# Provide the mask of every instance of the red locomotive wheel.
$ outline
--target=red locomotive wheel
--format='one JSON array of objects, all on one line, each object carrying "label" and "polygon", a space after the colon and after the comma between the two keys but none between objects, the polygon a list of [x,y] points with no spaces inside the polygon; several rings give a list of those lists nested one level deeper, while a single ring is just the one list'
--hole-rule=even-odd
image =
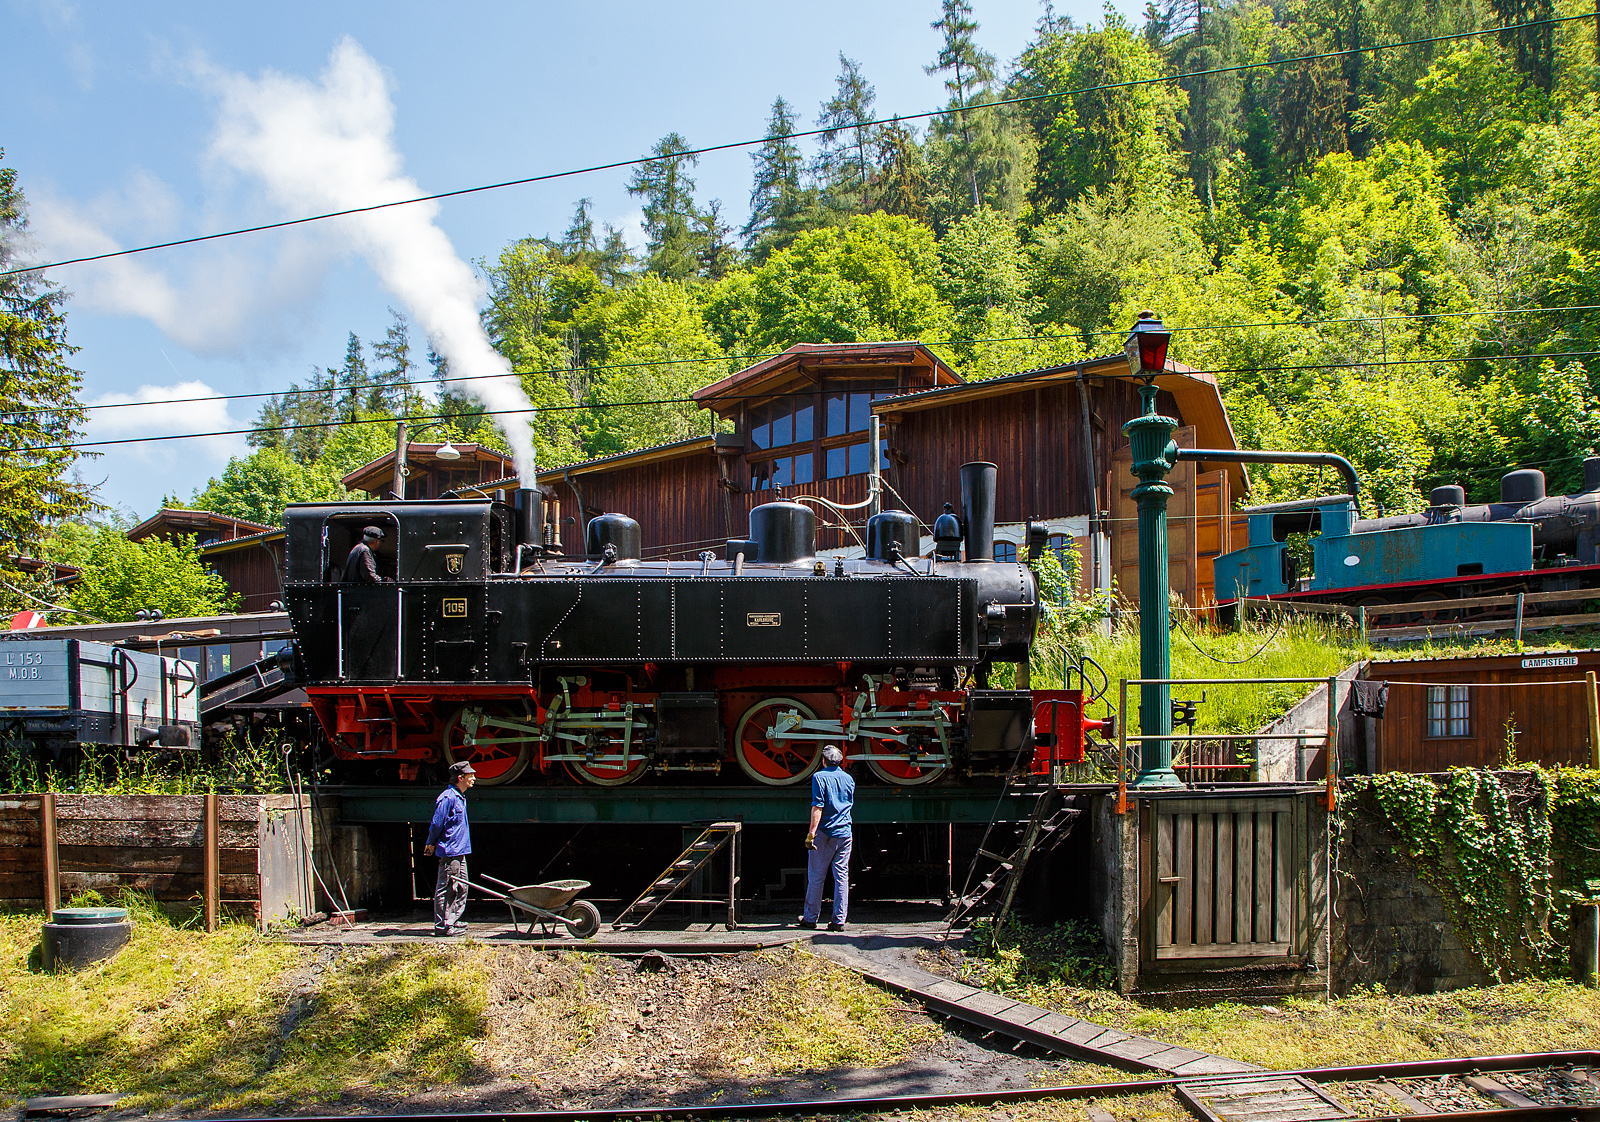
[{"label": "red locomotive wheel", "polygon": [[490,786],[508,783],[519,777],[528,765],[535,736],[520,729],[505,727],[496,723],[497,718],[531,726],[532,720],[517,707],[501,703],[468,704],[453,715],[444,730],[443,743],[449,762],[466,760],[471,762],[480,784]]},{"label": "red locomotive wheel", "polygon": [[801,701],[779,697],[759,701],[744,713],[736,729],[734,752],[739,766],[753,780],[766,785],[781,786],[799,783],[811,775],[820,765],[822,742],[814,740],[791,740],[769,737],[768,731],[781,714],[796,710],[806,720],[814,719],[815,712]]},{"label": "red locomotive wheel", "polygon": [[[908,760],[879,760],[869,759],[865,762],[870,771],[881,780],[891,785],[905,787],[929,784],[943,776],[947,769],[946,764],[914,763]],[[868,739],[868,752],[875,754],[905,754],[906,748],[899,741]]]}]

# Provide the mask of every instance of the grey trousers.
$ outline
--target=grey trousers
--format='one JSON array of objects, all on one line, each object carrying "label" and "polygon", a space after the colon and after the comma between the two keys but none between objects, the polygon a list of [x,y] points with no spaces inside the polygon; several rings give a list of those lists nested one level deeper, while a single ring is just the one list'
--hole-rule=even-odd
[{"label": "grey trousers", "polygon": [[440,856],[433,899],[433,913],[436,932],[445,932],[461,925],[468,895],[467,874],[467,857],[463,855],[455,857]]},{"label": "grey trousers", "polygon": [[819,833],[815,838],[816,848],[810,851],[808,857],[808,880],[805,906],[802,918],[808,922],[816,922],[819,918],[825,882],[830,870],[834,879],[833,918],[835,922],[844,923],[848,914],[849,867],[852,845],[852,836],[835,837]]}]

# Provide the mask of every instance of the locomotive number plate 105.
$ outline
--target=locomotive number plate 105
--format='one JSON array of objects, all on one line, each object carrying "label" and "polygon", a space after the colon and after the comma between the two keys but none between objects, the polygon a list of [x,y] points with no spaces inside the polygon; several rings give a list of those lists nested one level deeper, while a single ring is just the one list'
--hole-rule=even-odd
[{"label": "locomotive number plate 105", "polygon": [[747,614],[747,627],[776,627],[781,626],[781,613],[775,612],[753,612]]},{"label": "locomotive number plate 105", "polygon": [[447,598],[442,601],[442,615],[446,618],[465,618],[468,614],[468,601],[464,598]]}]

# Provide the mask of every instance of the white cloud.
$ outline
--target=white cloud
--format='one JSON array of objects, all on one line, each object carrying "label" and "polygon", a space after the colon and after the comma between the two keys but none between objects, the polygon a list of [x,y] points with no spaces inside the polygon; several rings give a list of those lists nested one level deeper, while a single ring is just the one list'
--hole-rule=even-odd
[{"label": "white cloud", "polygon": [[[201,381],[189,381],[170,385],[142,385],[132,393],[105,393],[86,402],[91,407],[83,438],[88,442],[191,433],[220,433],[248,426],[230,415],[227,401],[205,399],[217,397],[218,391]],[[197,467],[206,472],[218,471],[231,457],[248,455],[251,451],[242,435],[221,435],[113,446],[98,450],[107,453],[106,468],[120,463],[145,464],[163,468],[183,463],[190,472]]]},{"label": "white cloud", "polygon": [[647,251],[647,239],[644,228],[644,215],[642,208],[633,210],[611,224],[615,228],[621,232],[628,247],[636,255],[642,258]]},{"label": "white cloud", "polygon": [[[239,354],[260,350],[277,350],[298,340],[300,326],[333,256],[328,247],[300,233],[288,232],[265,244],[218,243],[181,252],[185,265],[168,273],[136,255],[74,266],[69,282],[76,301],[87,308],[148,319],[173,341],[198,354]],[[181,205],[167,184],[144,169],[133,169],[121,187],[83,204],[62,198],[47,189],[36,189],[31,200],[31,227],[36,252],[58,259],[109,253],[140,242],[171,240],[179,233]]]}]

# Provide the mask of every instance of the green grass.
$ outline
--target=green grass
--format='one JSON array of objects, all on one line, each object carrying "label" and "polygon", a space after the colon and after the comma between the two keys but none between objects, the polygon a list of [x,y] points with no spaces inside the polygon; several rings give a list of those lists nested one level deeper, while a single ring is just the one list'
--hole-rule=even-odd
[{"label": "green grass", "polygon": [[782,969],[760,988],[736,1022],[729,1045],[741,1070],[751,1073],[785,1073],[841,1067],[872,1067],[894,1062],[938,1038],[939,1030],[859,975],[792,945],[788,950],[769,952],[768,958]]},{"label": "green grass", "polygon": [[1600,991],[1557,981],[1529,981],[1429,995],[1396,995],[1372,987],[1327,1001],[1319,997],[1286,998],[1272,1005],[1244,1005],[1228,1002],[1185,1008],[1149,1007],[1119,995],[1111,987],[1109,967],[1093,945],[1093,934],[1077,925],[1042,928],[1019,925],[1007,928],[997,945],[980,930],[978,951],[963,961],[946,959],[942,968],[972,983],[1020,1000],[1133,1034],[1278,1069],[1388,1062],[1457,1056],[1593,1048],[1600,1044]]}]

